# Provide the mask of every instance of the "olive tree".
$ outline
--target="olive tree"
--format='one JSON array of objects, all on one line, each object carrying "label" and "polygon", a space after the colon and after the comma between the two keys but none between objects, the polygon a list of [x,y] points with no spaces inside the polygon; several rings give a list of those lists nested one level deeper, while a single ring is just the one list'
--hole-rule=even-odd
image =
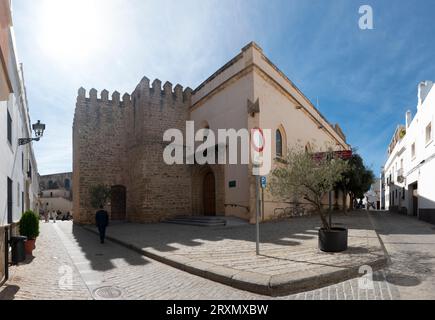
[{"label": "olive tree", "polygon": [[300,199],[302,198],[312,204],[319,214],[324,228],[329,230],[331,227],[324,211],[322,201],[325,197],[343,178],[344,173],[347,171],[348,166],[346,161],[336,158],[332,152],[326,153],[324,157],[316,157],[306,151],[297,149],[292,149],[279,165],[272,171],[269,187],[271,194],[286,200],[296,197]]},{"label": "olive tree", "polygon": [[95,185],[90,188],[90,200],[92,207],[96,209],[100,207],[102,205],[104,206],[110,198],[111,196],[111,189],[109,186],[102,184],[98,184],[100,185]]}]

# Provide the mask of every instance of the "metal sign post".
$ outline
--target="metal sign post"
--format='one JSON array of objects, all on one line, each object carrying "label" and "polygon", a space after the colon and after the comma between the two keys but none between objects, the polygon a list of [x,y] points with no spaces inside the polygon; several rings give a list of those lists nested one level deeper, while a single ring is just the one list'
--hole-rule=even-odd
[{"label": "metal sign post", "polygon": [[261,206],[259,193],[260,183],[260,176],[257,175],[256,178],[256,254],[259,255],[260,255],[260,233],[259,222],[260,210],[260,206]]},{"label": "metal sign post", "polygon": [[[254,157],[253,161],[254,167],[259,167],[262,165],[261,156],[265,146],[265,141],[263,132],[260,128],[256,128],[251,131],[252,147],[254,151]],[[258,173],[255,177],[256,207],[256,252],[257,256],[260,255],[260,224],[259,220],[261,215],[261,205],[260,192],[260,188],[262,184],[262,179]]]},{"label": "metal sign post", "polygon": [[265,211],[264,206],[265,208],[264,197],[264,191],[267,186],[267,178],[263,176],[261,178],[261,212],[262,222],[264,221],[264,217]]}]

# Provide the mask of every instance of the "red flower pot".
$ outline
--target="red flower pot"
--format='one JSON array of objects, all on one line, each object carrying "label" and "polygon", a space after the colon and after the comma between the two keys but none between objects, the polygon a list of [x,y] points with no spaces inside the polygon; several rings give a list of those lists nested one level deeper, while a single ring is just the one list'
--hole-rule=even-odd
[{"label": "red flower pot", "polygon": [[25,241],[25,251],[27,255],[32,255],[33,251],[36,247],[35,242],[36,244],[36,239],[27,239],[29,240]]}]

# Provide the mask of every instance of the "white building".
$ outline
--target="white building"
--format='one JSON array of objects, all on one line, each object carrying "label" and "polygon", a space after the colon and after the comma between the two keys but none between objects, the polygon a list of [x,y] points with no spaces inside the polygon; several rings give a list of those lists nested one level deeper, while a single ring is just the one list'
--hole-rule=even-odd
[{"label": "white building", "polygon": [[418,103],[416,116],[412,117],[411,110],[406,113],[405,125],[398,126],[388,150],[388,159],[383,169],[385,206],[387,210],[399,211],[406,214],[416,216],[420,219],[435,224],[435,147],[433,129],[435,117],[435,87],[432,81],[424,81],[418,85]]},{"label": "white building", "polygon": [[17,62],[11,15],[10,0],[0,0],[0,27],[0,62],[1,66],[0,122],[0,227],[18,222],[23,212],[30,209],[37,212],[39,208],[38,200],[39,186],[36,161],[31,143],[21,146],[19,144],[19,138],[32,138],[32,131],[24,82],[22,65]]},{"label": "white building", "polygon": [[368,201],[369,203],[370,209],[374,209],[379,210],[381,209],[381,180],[378,178],[379,179],[375,179],[375,181],[372,185],[370,189],[365,195],[364,200],[363,198],[363,202],[367,207]]}]

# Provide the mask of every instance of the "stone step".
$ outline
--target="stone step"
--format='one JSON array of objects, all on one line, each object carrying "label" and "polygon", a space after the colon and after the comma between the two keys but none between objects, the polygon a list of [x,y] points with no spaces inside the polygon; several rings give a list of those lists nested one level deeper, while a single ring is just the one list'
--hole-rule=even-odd
[{"label": "stone step", "polygon": [[165,220],[164,223],[179,224],[185,225],[200,226],[209,227],[226,226],[226,221],[223,219],[216,217],[193,217],[181,216],[179,217],[173,218]]}]

